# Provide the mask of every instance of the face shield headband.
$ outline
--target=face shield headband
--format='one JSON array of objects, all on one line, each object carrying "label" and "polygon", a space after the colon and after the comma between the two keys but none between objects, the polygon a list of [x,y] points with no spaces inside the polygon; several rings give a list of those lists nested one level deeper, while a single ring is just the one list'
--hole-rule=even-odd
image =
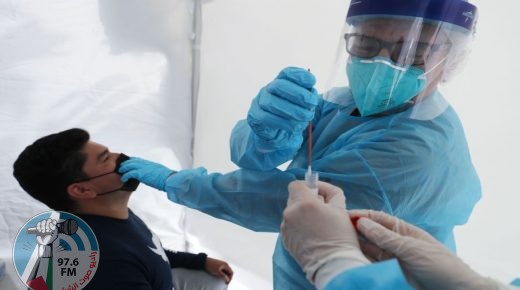
[{"label": "face shield headband", "polygon": [[463,0],[424,0],[420,1],[414,0],[353,0],[350,4],[346,20],[348,24],[355,25],[356,16],[398,16],[422,18],[426,20],[442,22],[453,24],[462,28],[468,31],[473,31],[476,24],[477,16],[477,7]]}]

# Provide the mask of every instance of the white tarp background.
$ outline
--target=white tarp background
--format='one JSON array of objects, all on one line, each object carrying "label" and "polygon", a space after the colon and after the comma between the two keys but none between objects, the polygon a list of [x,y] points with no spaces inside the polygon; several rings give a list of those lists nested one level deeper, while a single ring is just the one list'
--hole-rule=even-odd
[{"label": "white tarp background", "polygon": [[[34,1],[0,0],[0,141],[2,152],[0,160],[0,257],[7,263],[8,275],[0,284],[0,290],[23,289],[22,285],[12,268],[12,244],[19,229],[27,220],[46,209],[23,192],[12,175],[12,164],[22,150],[41,136],[73,127],[88,129],[94,141],[106,145],[114,152],[123,152],[163,162],[172,168],[177,169],[191,166],[192,118],[191,109],[191,53],[193,2],[188,0],[160,1],[107,0],[94,1],[84,0],[70,1],[58,0]],[[165,195],[142,185],[130,200],[130,206],[160,237],[165,248],[185,251],[184,208],[168,201]]]},{"label": "white tarp background", "polygon": [[[23,148],[40,136],[75,126],[89,130],[94,140],[107,145],[113,150],[156,160],[174,168],[191,166],[191,53],[193,2],[189,0],[75,0],[0,0],[0,145],[0,258],[10,259],[12,241],[17,230],[28,218],[45,210],[25,196],[12,177],[12,163]],[[307,67],[318,77],[318,87],[323,86],[335,55],[348,1],[292,0],[219,0],[204,3],[202,23],[201,72],[195,139],[194,166],[206,166],[209,171],[230,171],[236,168],[229,160],[228,138],[233,125],[245,116],[250,103],[260,88],[274,78],[283,67],[291,65]],[[520,63],[514,52],[520,45],[515,14],[519,5],[513,0],[497,2],[473,1],[480,8],[480,21],[472,55],[462,76],[454,81],[446,92],[455,97],[454,103],[465,127],[474,162],[482,180],[484,196],[467,225],[457,230],[459,254],[479,271],[507,281],[520,274],[520,252],[515,247],[520,239],[518,204],[520,200],[515,182],[518,174],[520,138],[518,107]],[[272,289],[271,257],[274,246],[275,234],[255,233],[168,202],[163,194],[141,186],[131,200],[131,206],[161,238],[165,247],[195,251],[206,251],[209,255],[229,261],[236,272],[230,289]],[[0,289],[12,289],[21,284],[12,273],[0,283]]]}]

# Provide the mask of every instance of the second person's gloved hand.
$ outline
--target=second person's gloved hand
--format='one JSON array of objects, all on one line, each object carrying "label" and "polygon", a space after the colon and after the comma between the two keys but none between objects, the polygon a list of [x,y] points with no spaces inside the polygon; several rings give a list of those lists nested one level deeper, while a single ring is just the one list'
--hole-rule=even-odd
[{"label": "second person's gloved hand", "polygon": [[508,289],[507,287],[491,279],[482,277],[478,274],[425,231],[404,221],[385,213],[369,210],[354,210],[349,212],[352,217],[361,217],[357,223],[357,229],[369,242],[361,242],[362,249],[365,255],[375,260],[384,260],[393,257],[397,258],[406,275],[409,282],[417,289],[433,290],[442,289],[461,290],[465,289],[480,290],[489,290]]},{"label": "second person's gloved hand", "polygon": [[316,91],[313,87],[316,82],[315,77],[308,71],[302,68],[288,67],[281,71],[275,80],[274,80],[262,89],[253,101],[248,113],[247,120],[250,127],[257,137],[257,145],[260,150],[274,150],[290,148],[299,148],[303,140],[302,132],[314,117],[314,110],[318,103],[318,96]]},{"label": "second person's gloved hand", "polygon": [[314,283],[318,271],[324,271],[325,265],[336,260],[344,260],[340,267],[344,270],[370,264],[369,260],[362,254],[354,227],[351,223],[346,208],[345,196],[342,190],[334,185],[318,181],[319,196],[309,189],[303,181],[294,181],[289,184],[289,197],[284,214],[284,219],[281,226],[281,231],[284,245],[294,258],[301,266],[310,281]]},{"label": "second person's gloved hand", "polygon": [[132,178],[140,181],[147,185],[155,188],[159,190],[165,191],[165,186],[167,178],[176,172],[168,168],[163,165],[150,161],[135,157],[132,157],[128,160],[123,162],[120,167],[119,171],[122,175],[121,180],[125,182]]}]

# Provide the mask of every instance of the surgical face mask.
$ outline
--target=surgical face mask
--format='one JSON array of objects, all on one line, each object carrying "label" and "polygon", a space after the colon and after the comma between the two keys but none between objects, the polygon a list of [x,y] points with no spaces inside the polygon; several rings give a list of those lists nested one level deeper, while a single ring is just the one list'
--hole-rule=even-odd
[{"label": "surgical face mask", "polygon": [[[110,172],[104,173],[102,174],[77,181],[78,182],[88,181],[93,179],[102,177],[111,174],[115,174],[122,175],[119,173],[119,169],[121,165],[124,161],[129,160],[128,156],[122,153],[121,153],[117,159],[116,162],[116,166],[114,170]],[[136,190],[140,183],[137,179],[130,179],[126,182],[120,187],[116,189],[98,194],[98,196],[100,195],[104,195],[118,191],[125,191],[132,192]]]},{"label": "surgical face mask", "polygon": [[423,90],[426,86],[425,72],[419,68],[413,67],[405,68],[395,65],[390,59],[382,57],[377,57],[366,59],[355,57],[351,57],[346,68],[350,86],[354,100],[361,116],[368,116],[384,112],[402,105],[409,101]]}]

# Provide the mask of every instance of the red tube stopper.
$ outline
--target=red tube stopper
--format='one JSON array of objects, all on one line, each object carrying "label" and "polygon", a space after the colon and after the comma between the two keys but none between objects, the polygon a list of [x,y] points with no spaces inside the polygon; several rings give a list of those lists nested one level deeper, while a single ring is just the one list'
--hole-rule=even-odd
[{"label": "red tube stopper", "polygon": [[351,217],[351,221],[357,231],[357,223],[360,218],[361,217]]}]

